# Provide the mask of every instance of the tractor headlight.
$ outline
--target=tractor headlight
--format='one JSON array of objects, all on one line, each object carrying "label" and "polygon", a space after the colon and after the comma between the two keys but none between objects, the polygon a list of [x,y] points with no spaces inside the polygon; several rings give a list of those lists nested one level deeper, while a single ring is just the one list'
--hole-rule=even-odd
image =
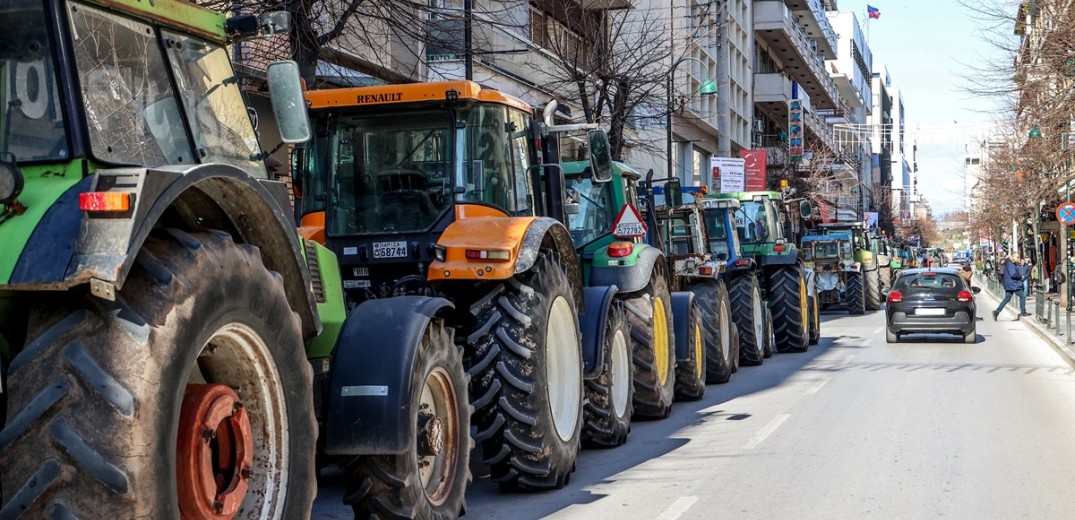
[{"label": "tractor headlight", "polygon": [[12,163],[0,161],[0,204],[8,204],[14,201],[20,195],[23,188],[24,182],[23,176],[20,170]]}]

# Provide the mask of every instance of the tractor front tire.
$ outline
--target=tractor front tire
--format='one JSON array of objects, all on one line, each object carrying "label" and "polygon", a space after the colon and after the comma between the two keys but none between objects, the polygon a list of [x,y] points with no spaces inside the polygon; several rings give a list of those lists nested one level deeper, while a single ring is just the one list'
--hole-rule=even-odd
[{"label": "tractor front tire", "polygon": [[805,352],[809,346],[809,315],[807,289],[801,266],[791,265],[778,268],[770,272],[769,284],[772,301],[772,320],[777,352]]},{"label": "tractor front tire", "polygon": [[755,272],[749,272],[731,278],[729,287],[730,305],[732,312],[732,318],[739,331],[740,348],[739,353],[741,366],[753,366],[762,365],[766,356],[764,351],[765,337],[764,312],[766,303],[762,300],[760,286]]},{"label": "tractor front tire", "polygon": [[879,279],[879,272],[876,268],[874,271],[865,271],[865,306],[866,310],[879,310],[881,305],[881,283]]},{"label": "tractor front tire", "polygon": [[599,447],[604,448],[620,446],[626,442],[630,429],[633,410],[633,365],[631,355],[630,327],[623,303],[617,300],[612,300],[604,330],[601,373],[595,378],[585,381],[585,389],[587,400],[584,410],[584,421],[582,431],[582,442],[585,447]]},{"label": "tractor front tire", "polygon": [[705,380],[706,384],[722,384],[728,382],[737,368],[732,356],[738,356],[732,344],[731,329],[735,327],[731,320],[731,310],[728,293],[723,283],[715,282],[701,282],[691,286],[689,290],[694,293],[697,305],[703,309],[703,323],[705,342]]},{"label": "tractor front tire", "polygon": [[703,315],[700,307],[697,302],[692,302],[688,315],[687,332],[688,359],[677,360],[675,371],[675,399],[681,401],[695,401],[704,397],[706,381],[706,360],[705,344],[716,341],[706,337],[709,333],[703,324]]},{"label": "tractor front tire", "polygon": [[484,463],[490,467],[490,478],[507,491],[521,486],[534,489],[559,489],[568,483],[580,445],[583,393],[581,339],[577,311],[569,282],[554,253],[543,249],[532,268],[500,284],[470,307],[476,326],[467,339],[469,354],[468,373],[471,378],[471,402],[475,409],[472,422],[476,427],[475,440],[482,443]]},{"label": "tractor front tire", "polygon": [[671,297],[668,281],[656,266],[651,273],[650,281],[643,290],[621,297],[628,310],[631,330],[634,370],[634,413],[636,417],[653,418],[663,418],[669,415],[674,397],[675,369],[675,344],[672,323]]},{"label": "tractor front tire", "polygon": [[5,501],[0,518],[168,518],[242,514],[249,518],[307,518],[317,489],[314,468],[317,429],[313,414],[312,371],[305,354],[299,316],[289,307],[281,277],[265,268],[258,248],[234,243],[230,234],[219,232],[189,234],[178,230],[163,230],[148,237],[115,301],[94,298],[80,288],[51,299],[31,311],[28,343],[8,368],[9,407],[6,426],[0,434],[0,457]]},{"label": "tractor front tire", "polygon": [[465,491],[471,479],[469,468],[471,407],[467,401],[466,377],[459,351],[449,330],[445,328],[442,320],[434,319],[426,329],[417,356],[418,360],[410,391],[410,428],[413,433],[407,453],[358,456],[345,467],[347,492],[343,502],[351,505],[356,518],[399,518],[456,519],[465,511]]},{"label": "tractor front tire", "polygon": [[859,272],[849,272],[847,277],[846,292],[846,301],[849,314],[854,315],[864,314],[866,309],[865,300],[865,289],[863,285],[863,273]]}]

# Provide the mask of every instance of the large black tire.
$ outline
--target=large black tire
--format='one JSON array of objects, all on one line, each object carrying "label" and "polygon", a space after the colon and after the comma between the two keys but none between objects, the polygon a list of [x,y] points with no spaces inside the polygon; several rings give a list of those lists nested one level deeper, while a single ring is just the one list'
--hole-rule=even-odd
[{"label": "large black tire", "polygon": [[881,286],[879,278],[879,270],[866,271],[864,280],[865,286],[865,306],[866,310],[879,310],[881,305]]},{"label": "large black tire", "polygon": [[881,290],[890,289],[892,285],[893,275],[893,271],[891,267],[885,266],[887,267],[879,267],[878,271],[879,275],[879,282]]},{"label": "large black tire", "polygon": [[497,286],[469,308],[475,319],[475,328],[467,340],[471,397],[475,411],[471,421],[476,427],[475,440],[482,443],[484,463],[490,467],[490,477],[506,491],[521,486],[537,489],[560,488],[569,481],[580,444],[583,392],[581,346],[577,312],[570,285],[554,253],[543,250],[532,268]]},{"label": "large black tire", "polygon": [[582,442],[585,447],[615,447],[625,443],[629,434],[633,409],[633,368],[631,349],[630,329],[626,312],[622,302],[613,299],[605,325],[601,373],[596,378],[585,380],[585,394],[587,399],[584,409],[584,420],[582,430]]},{"label": "large black tire", "polygon": [[754,366],[761,365],[765,360],[764,347],[766,334],[764,322],[764,313],[765,303],[761,296],[760,286],[757,277],[753,271],[730,278],[728,287],[732,319],[739,331],[739,363],[744,366]]},{"label": "large black tire", "polygon": [[661,418],[669,416],[674,396],[675,364],[674,333],[672,323],[671,296],[667,279],[659,266],[653,269],[650,281],[643,290],[621,296],[627,308],[631,327],[634,373],[634,413],[636,417],[651,418]]},{"label": "large black tire", "polygon": [[[171,230],[150,235],[115,302],[95,298],[80,288],[50,299],[31,312],[28,341],[8,371],[9,406],[5,428],[0,434],[0,457],[5,501],[0,518],[175,518],[192,502],[180,499],[180,487],[199,483],[177,479],[180,435],[202,433],[201,422],[180,420],[181,404],[196,394],[196,388],[233,392],[241,401],[234,406],[249,418],[253,455],[252,474],[242,477],[239,464],[220,471],[226,483],[248,478],[249,488],[241,507],[248,518],[308,518],[316,490],[314,459],[317,430],[313,412],[311,367],[306,359],[298,315],[289,307],[281,278],[263,265],[258,248],[235,244],[227,233],[187,233]],[[208,446],[193,444],[195,453],[221,442],[214,435]]]},{"label": "large black tire", "polygon": [[856,315],[865,313],[865,289],[863,285],[863,274],[860,272],[849,272],[847,275],[846,290],[846,301],[849,314]]},{"label": "large black tire", "polygon": [[469,468],[471,407],[467,400],[467,383],[460,353],[455,344],[451,333],[438,318],[431,322],[423,336],[410,394],[410,428],[413,433],[406,453],[388,455],[358,456],[347,465],[345,503],[351,504],[356,519],[383,518],[453,519],[463,514],[465,507],[465,491],[471,479]]},{"label": "large black tire", "polygon": [[763,344],[763,348],[764,358],[771,358],[774,352],[776,342],[771,309],[767,306],[765,306],[764,313],[764,319],[763,323],[765,332]]},{"label": "large black tire", "polygon": [[801,265],[791,265],[773,269],[769,274],[769,283],[773,325],[777,352],[805,352],[809,346],[809,324],[807,288]]},{"label": "large black tire", "polygon": [[694,293],[696,302],[703,312],[702,324],[704,329],[705,349],[705,384],[719,384],[726,383],[737,368],[733,357],[737,356],[732,344],[731,329],[735,327],[731,320],[731,312],[728,293],[723,283],[712,281],[693,284],[689,290]]},{"label": "large black tire", "polygon": [[677,316],[676,319],[688,319],[687,330],[687,339],[688,355],[687,359],[677,359],[675,370],[675,399],[679,401],[695,401],[704,397],[706,381],[706,357],[707,330],[703,325],[704,320],[701,308],[695,300],[690,307],[688,316]]},{"label": "large black tire", "polygon": [[809,345],[817,345],[820,340],[820,327],[821,323],[820,316],[820,307],[817,296],[809,296],[810,316],[810,332]]}]

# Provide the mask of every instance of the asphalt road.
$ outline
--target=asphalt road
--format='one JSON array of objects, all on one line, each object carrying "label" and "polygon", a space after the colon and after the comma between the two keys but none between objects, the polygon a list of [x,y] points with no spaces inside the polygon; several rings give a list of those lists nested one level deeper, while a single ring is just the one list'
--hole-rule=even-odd
[{"label": "asphalt road", "polygon": [[[677,404],[670,417],[661,421],[636,423],[627,444],[617,449],[581,452],[571,484],[560,491],[504,495],[486,479],[477,479],[469,490],[467,519],[563,519],[792,518],[796,519],[869,518],[1075,518],[1075,374],[1050,348],[1020,323],[992,320],[984,307],[976,345],[965,345],[955,336],[913,336],[896,345],[885,344],[882,311],[854,317],[834,311],[824,315],[821,344],[802,354],[776,354],[761,367],[742,368],[727,385],[709,386],[703,401]],[[341,504],[339,477],[326,476],[313,518],[352,518]]]}]

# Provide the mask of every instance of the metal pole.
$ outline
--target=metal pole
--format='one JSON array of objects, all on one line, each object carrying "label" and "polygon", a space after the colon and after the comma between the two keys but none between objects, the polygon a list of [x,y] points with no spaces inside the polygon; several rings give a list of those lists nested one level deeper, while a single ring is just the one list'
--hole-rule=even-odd
[{"label": "metal pole", "polygon": [[473,15],[472,0],[463,0],[464,20],[464,51],[465,79],[469,81],[473,81],[473,52],[472,29]]},{"label": "metal pole", "polygon": [[673,96],[674,80],[673,80],[675,64],[669,72],[667,80],[667,98],[666,136],[667,166],[666,177],[678,176],[674,170],[673,151],[673,137],[672,114],[674,101]]}]

